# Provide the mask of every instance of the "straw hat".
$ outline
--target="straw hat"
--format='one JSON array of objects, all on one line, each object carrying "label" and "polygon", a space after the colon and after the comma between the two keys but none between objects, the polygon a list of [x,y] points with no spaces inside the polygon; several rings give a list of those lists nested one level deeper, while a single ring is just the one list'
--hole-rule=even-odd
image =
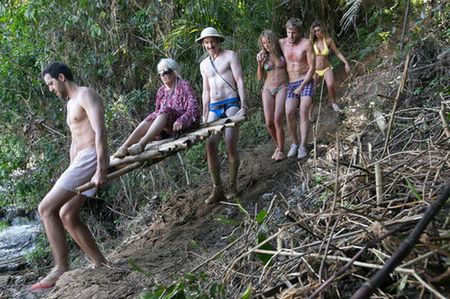
[{"label": "straw hat", "polygon": [[208,28],[203,29],[199,38],[196,39],[196,42],[201,43],[202,43],[202,40],[207,37],[215,37],[219,39],[219,41],[223,42],[224,40],[224,36],[219,33],[215,28],[211,27],[206,27]]}]

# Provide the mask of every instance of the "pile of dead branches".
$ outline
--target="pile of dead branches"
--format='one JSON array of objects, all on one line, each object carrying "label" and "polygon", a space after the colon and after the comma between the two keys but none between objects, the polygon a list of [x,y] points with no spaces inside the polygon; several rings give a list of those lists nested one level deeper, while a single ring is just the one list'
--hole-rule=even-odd
[{"label": "pile of dead branches", "polygon": [[[299,164],[298,183],[303,192],[300,196],[274,195],[264,209],[246,215],[241,228],[234,233],[235,241],[197,267],[224,284],[229,298],[238,298],[244,289],[251,288],[257,298],[315,298],[322,295],[328,298],[349,298],[383,266],[391,266],[380,275],[384,278],[370,288],[381,298],[392,298],[396,296],[416,296],[420,298],[432,294],[437,298],[446,298],[449,294],[450,268],[450,245],[449,206],[445,204],[449,194],[441,196],[450,180],[450,133],[448,125],[450,112],[450,98],[448,94],[450,73],[448,53],[439,53],[439,44],[432,48],[428,43],[426,49],[420,47],[410,52],[405,60],[396,66],[392,60],[377,72],[356,79],[345,98],[358,100],[349,102],[351,112],[337,134],[335,144],[328,147],[326,155]],[[396,261],[389,260],[394,254]]]}]

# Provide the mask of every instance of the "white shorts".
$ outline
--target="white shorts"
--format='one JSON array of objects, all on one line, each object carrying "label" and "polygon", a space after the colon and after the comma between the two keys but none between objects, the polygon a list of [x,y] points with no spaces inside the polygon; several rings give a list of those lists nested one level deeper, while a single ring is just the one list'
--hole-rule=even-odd
[{"label": "white shorts", "polygon": [[[55,186],[68,191],[76,192],[76,188],[88,182],[90,182],[96,171],[97,165],[97,159],[96,150],[93,146],[82,150],[78,152],[76,156],[68,168],[64,172],[60,177],[55,184]],[[81,193],[86,196],[91,196],[95,194],[97,188],[93,188]]]}]

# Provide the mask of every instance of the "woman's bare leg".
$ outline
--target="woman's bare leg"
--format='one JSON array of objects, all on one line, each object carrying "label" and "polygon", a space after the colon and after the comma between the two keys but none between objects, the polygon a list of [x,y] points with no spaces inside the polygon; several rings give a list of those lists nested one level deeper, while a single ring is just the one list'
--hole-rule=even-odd
[{"label": "woman's bare leg", "polygon": [[332,105],[334,109],[334,105],[336,105],[336,93],[335,82],[333,73],[332,69],[328,69],[324,76],[325,81],[327,85],[328,94],[329,100],[330,105]]},{"label": "woman's bare leg", "polygon": [[275,125],[274,121],[275,101],[275,97],[271,94],[269,90],[263,87],[262,96],[263,108],[265,120],[266,127],[272,139],[272,140],[276,147],[278,147],[277,136],[276,128]]},{"label": "woman's bare leg", "polygon": [[275,104],[274,119],[276,135],[276,140],[277,146],[280,152],[284,152],[285,140],[284,124],[285,106],[287,91],[287,87],[284,87],[276,93]]}]

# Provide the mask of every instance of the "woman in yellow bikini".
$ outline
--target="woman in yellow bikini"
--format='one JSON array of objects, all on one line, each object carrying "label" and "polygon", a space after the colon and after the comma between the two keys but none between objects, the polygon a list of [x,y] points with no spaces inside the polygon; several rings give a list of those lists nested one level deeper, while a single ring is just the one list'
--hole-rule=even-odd
[{"label": "woman in yellow bikini", "polygon": [[287,91],[287,79],[286,62],[281,51],[276,34],[270,30],[265,30],[260,34],[258,42],[262,52],[266,55],[257,55],[257,79],[264,82],[264,86],[262,90],[262,97],[266,126],[276,147],[272,157],[273,160],[278,161],[285,159],[284,149],[285,137],[283,124],[285,111],[285,103]]},{"label": "woman in yellow bikini", "polygon": [[350,66],[345,57],[341,54],[332,38],[328,34],[325,27],[321,23],[320,21],[314,21],[310,28],[310,39],[313,44],[314,51],[316,56],[315,63],[316,68],[315,71],[315,82],[319,82],[318,77],[323,77],[327,85],[328,94],[330,103],[334,111],[339,112],[340,108],[336,102],[336,91],[333,73],[328,57],[331,49],[335,54],[344,64],[346,73],[350,73]]}]

